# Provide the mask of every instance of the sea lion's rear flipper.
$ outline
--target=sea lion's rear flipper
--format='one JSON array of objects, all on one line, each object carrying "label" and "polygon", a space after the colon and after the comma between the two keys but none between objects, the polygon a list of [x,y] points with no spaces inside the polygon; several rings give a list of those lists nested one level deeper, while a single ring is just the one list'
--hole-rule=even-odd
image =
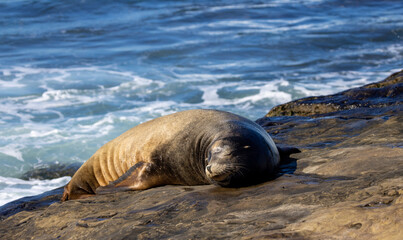
[{"label": "sea lion's rear flipper", "polygon": [[157,170],[156,171],[155,164],[152,163],[138,162],[125,173],[121,176],[115,181],[111,182],[106,186],[101,186],[96,189],[96,194],[104,194],[124,191],[139,190],[143,190],[152,187],[160,185],[162,177],[160,172],[159,174]]}]

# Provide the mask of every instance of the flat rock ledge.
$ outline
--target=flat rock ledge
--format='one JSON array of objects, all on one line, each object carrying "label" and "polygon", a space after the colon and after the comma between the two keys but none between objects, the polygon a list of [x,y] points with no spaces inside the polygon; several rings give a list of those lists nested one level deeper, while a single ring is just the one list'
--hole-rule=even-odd
[{"label": "flat rock ledge", "polygon": [[251,187],[235,189],[227,189],[211,185],[197,186],[165,186],[142,191],[102,195],[82,200],[58,202],[63,189],[57,189],[41,195],[17,200],[0,208],[0,239],[191,239],[195,238],[212,239],[403,239],[403,106],[403,70],[380,82],[328,96],[305,98],[275,107],[264,117],[256,121],[270,133],[277,144],[283,147],[292,146],[301,151],[284,158],[279,175],[276,179]]}]

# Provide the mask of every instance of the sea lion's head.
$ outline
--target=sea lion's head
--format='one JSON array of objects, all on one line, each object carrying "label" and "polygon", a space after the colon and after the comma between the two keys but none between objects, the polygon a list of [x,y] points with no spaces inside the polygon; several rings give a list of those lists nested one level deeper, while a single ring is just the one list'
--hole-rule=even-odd
[{"label": "sea lion's head", "polygon": [[205,173],[207,177],[212,183],[225,187],[240,187],[255,184],[263,181],[272,173],[273,167],[272,154],[269,147],[263,137],[262,137],[257,134],[248,137],[240,136],[228,137],[216,140],[209,149],[206,161]]}]

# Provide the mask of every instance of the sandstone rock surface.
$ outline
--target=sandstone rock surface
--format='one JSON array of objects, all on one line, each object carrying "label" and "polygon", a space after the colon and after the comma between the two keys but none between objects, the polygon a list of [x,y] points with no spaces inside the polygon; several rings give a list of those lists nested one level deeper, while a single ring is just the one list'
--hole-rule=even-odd
[{"label": "sandstone rock surface", "polygon": [[38,196],[19,200],[0,208],[0,239],[145,239],[164,238],[187,239],[195,238],[212,239],[385,239],[402,239],[403,233],[403,77],[402,70],[381,82],[353,89],[334,95],[302,99],[276,107],[263,118],[256,120],[271,134],[278,146],[293,146],[301,151],[284,159],[279,176],[274,180],[246,188],[228,189],[211,185],[199,186],[165,186],[142,191],[102,195],[82,200],[59,202],[62,188]]}]

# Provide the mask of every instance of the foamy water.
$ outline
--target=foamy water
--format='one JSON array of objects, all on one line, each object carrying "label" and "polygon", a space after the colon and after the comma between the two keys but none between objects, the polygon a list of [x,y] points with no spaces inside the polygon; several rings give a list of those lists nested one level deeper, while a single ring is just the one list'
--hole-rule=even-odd
[{"label": "foamy water", "polygon": [[205,1],[201,3],[159,1],[155,2],[111,3],[56,1],[6,1],[0,7],[0,205],[15,198],[37,193],[65,184],[67,178],[44,181],[33,180],[22,183],[17,178],[30,169],[58,163],[84,162],[102,145],[137,124],[164,115],[187,109],[208,108],[230,111],[254,120],[263,116],[275,105],[308,96],[329,94],[381,80],[393,72],[401,69],[403,61],[403,46],[401,42],[403,22],[401,1],[367,1],[357,4],[346,1],[273,1],[261,2],[239,1]]},{"label": "foamy water", "polygon": [[26,196],[30,196],[37,195],[43,192],[48,191],[67,184],[71,177],[65,177],[49,180],[31,180],[27,181],[16,178],[4,177],[0,177],[0,206],[1,206],[9,202]]}]

